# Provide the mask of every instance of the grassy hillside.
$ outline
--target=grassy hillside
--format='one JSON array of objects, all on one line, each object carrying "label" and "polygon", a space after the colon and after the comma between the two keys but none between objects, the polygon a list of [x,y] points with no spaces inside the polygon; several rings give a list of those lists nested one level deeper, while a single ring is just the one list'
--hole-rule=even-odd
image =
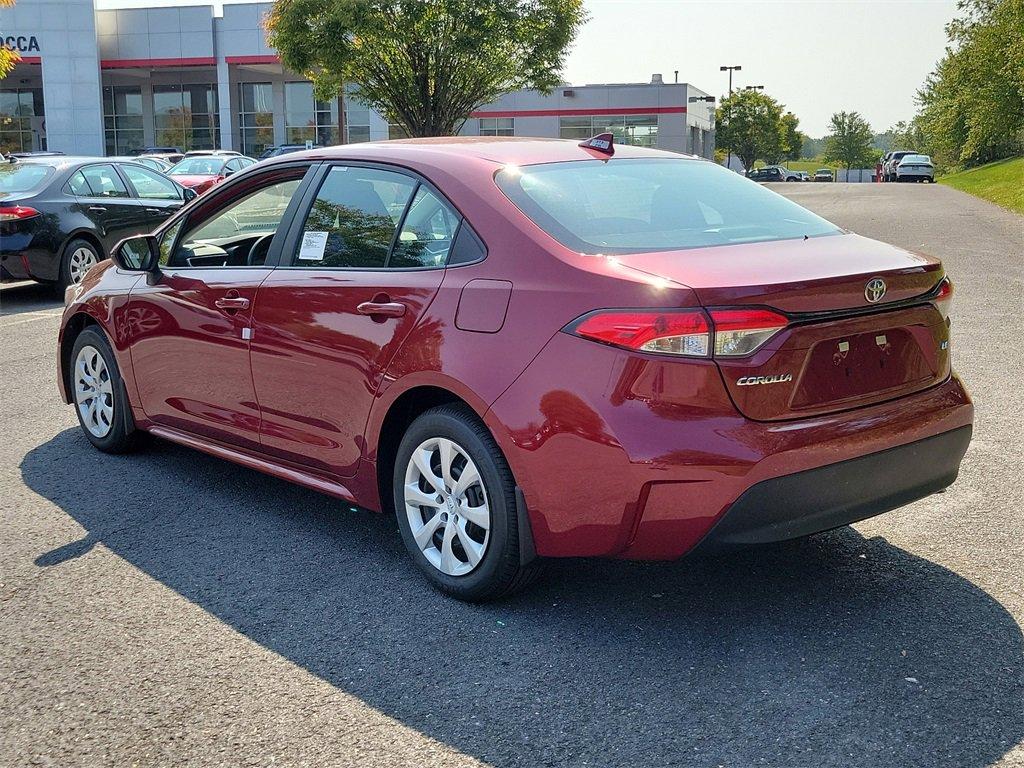
[{"label": "grassy hillside", "polygon": [[980,197],[1017,212],[1024,213],[1024,156],[992,163],[961,172],[941,177],[938,182]]}]

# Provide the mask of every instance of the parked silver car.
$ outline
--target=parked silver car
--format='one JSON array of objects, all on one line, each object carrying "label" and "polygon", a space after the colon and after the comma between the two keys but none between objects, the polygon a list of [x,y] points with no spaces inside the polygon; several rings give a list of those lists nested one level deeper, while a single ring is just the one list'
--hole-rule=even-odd
[{"label": "parked silver car", "polygon": [[918,154],[908,154],[903,156],[895,166],[895,178],[896,182],[915,181],[934,182],[934,168],[930,156]]}]

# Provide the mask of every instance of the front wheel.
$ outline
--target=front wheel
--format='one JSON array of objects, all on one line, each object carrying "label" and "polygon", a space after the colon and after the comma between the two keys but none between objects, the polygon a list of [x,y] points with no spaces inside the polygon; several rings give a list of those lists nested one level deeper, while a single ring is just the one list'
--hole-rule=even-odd
[{"label": "front wheel", "polygon": [[418,567],[438,589],[460,600],[485,601],[516,591],[532,581],[539,567],[536,561],[524,565],[514,481],[510,468],[491,434],[472,412],[463,406],[447,405],[434,408],[419,416],[406,431],[397,451],[393,481],[395,510],[403,541]]},{"label": "front wheel", "polygon": [[122,380],[113,352],[105,336],[95,328],[90,327],[82,331],[76,339],[71,354],[70,384],[76,412],[81,427],[88,440],[99,450],[109,453],[124,453],[134,447],[137,434]]}]

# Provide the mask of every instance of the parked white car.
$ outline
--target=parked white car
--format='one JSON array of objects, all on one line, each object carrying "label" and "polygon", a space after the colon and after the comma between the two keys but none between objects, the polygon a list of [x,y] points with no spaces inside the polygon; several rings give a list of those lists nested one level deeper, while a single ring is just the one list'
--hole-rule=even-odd
[{"label": "parked white car", "polygon": [[917,154],[916,151],[910,150],[911,151],[904,150],[900,151],[892,151],[886,154],[883,159],[883,180],[886,182],[896,181],[896,167],[902,158],[908,155],[912,155]]},{"label": "parked white car", "polygon": [[934,182],[934,168],[930,156],[918,154],[909,154],[902,157],[895,166],[895,177],[897,182],[914,181]]}]

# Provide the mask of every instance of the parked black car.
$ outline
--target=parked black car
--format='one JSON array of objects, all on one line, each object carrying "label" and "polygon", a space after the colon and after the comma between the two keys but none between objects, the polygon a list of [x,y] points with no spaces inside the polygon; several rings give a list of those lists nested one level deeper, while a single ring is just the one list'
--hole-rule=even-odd
[{"label": "parked black car", "polygon": [[79,282],[91,266],[107,258],[111,248],[124,237],[151,231],[196,195],[162,174],[141,165],[95,158],[52,156],[0,162],[0,280],[29,279],[54,284],[60,291],[69,284]]}]

